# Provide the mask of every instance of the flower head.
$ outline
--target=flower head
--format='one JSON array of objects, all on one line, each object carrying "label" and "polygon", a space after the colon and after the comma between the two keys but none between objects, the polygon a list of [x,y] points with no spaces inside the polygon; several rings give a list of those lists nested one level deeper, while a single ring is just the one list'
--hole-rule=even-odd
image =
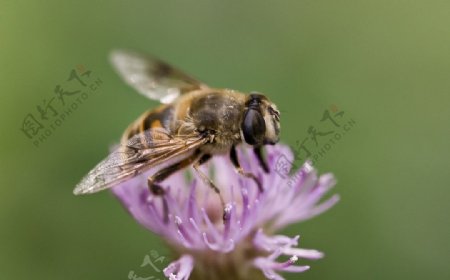
[{"label": "flower head", "polygon": [[113,191],[133,217],[146,228],[162,236],[180,257],[163,271],[169,279],[283,279],[279,272],[302,272],[310,268],[305,265],[298,265],[299,259],[318,259],[324,255],[318,251],[298,248],[299,235],[292,238],[274,233],[288,225],[312,218],[328,209],[338,201],[337,194],[321,203],[322,198],[335,183],[334,177],[329,173],[318,177],[316,170],[307,162],[289,178],[284,178],[274,171],[277,159],[284,157],[289,161],[293,160],[292,153],[288,147],[279,144],[267,147],[267,159],[271,172],[265,174],[253,153],[244,147],[237,150],[243,169],[256,175],[262,183],[264,191],[260,192],[254,181],[238,175],[227,157],[217,156],[202,167],[220,189],[226,203],[224,210],[217,195],[201,180],[194,177],[192,181],[182,172],[177,172],[162,183],[166,188],[165,198],[168,204],[169,222],[165,216],[161,198],[156,197],[149,192],[145,175],[135,178],[114,188]]}]

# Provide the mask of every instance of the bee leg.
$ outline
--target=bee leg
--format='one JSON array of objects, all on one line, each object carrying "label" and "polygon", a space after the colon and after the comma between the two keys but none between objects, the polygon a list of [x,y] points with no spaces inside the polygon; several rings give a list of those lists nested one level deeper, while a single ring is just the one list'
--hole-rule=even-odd
[{"label": "bee leg", "polygon": [[168,212],[168,204],[166,198],[164,197],[165,193],[165,191],[163,187],[157,184],[153,183],[151,175],[149,178],[148,176],[148,186],[151,192],[156,196],[161,196],[163,205],[164,224],[165,223],[166,225],[169,221]]},{"label": "bee leg", "polygon": [[262,146],[258,146],[254,148],[254,152],[261,166],[265,173],[269,173],[270,171],[270,170],[268,166],[267,162],[264,158],[262,152]]},{"label": "bee leg", "polygon": [[199,166],[203,164],[213,157],[209,154],[204,154],[193,164],[194,169],[204,182],[210,186],[213,190],[219,197],[223,210],[224,208],[224,213],[223,217],[224,221],[226,219],[225,210],[225,202],[222,195],[221,196],[220,190],[208,176],[199,169]]},{"label": "bee leg", "polygon": [[168,205],[166,200],[164,196],[165,192],[164,188],[158,184],[171,175],[176,172],[188,166],[198,159],[200,153],[196,152],[188,157],[176,163],[162,169],[157,172],[151,176],[148,177],[147,181],[149,189],[153,194],[158,196],[162,196],[163,202],[164,222],[168,224]]},{"label": "bee leg", "polygon": [[260,181],[253,173],[246,173],[240,165],[237,154],[235,146],[232,146],[231,150],[230,151],[230,157],[231,161],[235,167],[237,172],[241,175],[245,177],[253,179],[257,185],[260,192],[262,192],[264,191],[262,187],[262,185]]}]

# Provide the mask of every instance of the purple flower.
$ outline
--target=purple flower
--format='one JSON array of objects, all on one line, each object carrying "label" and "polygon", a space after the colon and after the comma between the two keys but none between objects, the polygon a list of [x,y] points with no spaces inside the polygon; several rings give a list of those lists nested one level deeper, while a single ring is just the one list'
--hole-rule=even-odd
[{"label": "purple flower", "polygon": [[[326,174],[318,177],[315,170],[308,161],[295,173],[290,177],[280,176],[275,170],[276,160],[282,156],[289,161],[293,162],[293,155],[288,147],[279,144],[267,147],[267,159],[271,172],[267,174],[263,172],[251,150],[244,148],[237,149],[242,167],[248,172],[252,172],[261,180],[264,192],[260,192],[254,181],[238,175],[227,157],[217,156],[202,167],[220,189],[226,202],[225,215],[218,197],[199,177],[189,181],[185,172],[177,172],[162,183],[167,190],[166,197],[169,207],[169,222],[165,222],[165,217],[161,198],[153,196],[147,188],[146,174],[126,182],[114,188],[113,191],[133,217],[146,228],[162,236],[169,244],[180,258],[164,269],[164,274],[171,279],[284,279],[279,272],[302,272],[309,269],[309,265],[297,265],[299,259],[318,259],[324,256],[320,251],[298,248],[299,235],[292,238],[282,235],[274,235],[275,232],[288,225],[309,219],[325,211],[334,205],[339,199],[337,194],[321,203],[321,198],[334,186],[335,180],[332,174]],[[150,169],[149,174],[155,171]]]}]

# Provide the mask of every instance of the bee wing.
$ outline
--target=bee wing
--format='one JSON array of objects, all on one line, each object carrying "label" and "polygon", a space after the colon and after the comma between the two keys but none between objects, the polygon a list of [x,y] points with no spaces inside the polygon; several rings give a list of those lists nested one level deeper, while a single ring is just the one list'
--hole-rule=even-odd
[{"label": "bee wing", "polygon": [[110,58],[111,62],[119,74],[130,86],[134,88],[143,95],[151,99],[160,101],[162,103],[170,103],[180,95],[185,92],[194,89],[205,87],[207,86],[177,69],[162,61],[147,55],[131,51],[121,50],[116,50],[111,53]]},{"label": "bee wing", "polygon": [[176,157],[189,153],[208,141],[209,139],[196,134],[181,136],[171,136],[166,130],[159,128],[154,128],[134,136],[125,144],[120,146],[90,171],[73,190],[74,195],[94,193],[111,187],[129,179],[145,171],[150,168]]}]

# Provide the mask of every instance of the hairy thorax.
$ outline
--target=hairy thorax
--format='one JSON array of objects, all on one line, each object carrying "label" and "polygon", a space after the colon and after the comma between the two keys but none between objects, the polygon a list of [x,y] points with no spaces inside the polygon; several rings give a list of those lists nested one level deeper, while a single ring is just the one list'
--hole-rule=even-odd
[{"label": "hairy thorax", "polygon": [[244,106],[245,95],[231,90],[218,90],[210,89],[207,91],[197,91],[183,96],[175,109],[175,120],[172,126],[174,131],[179,134],[193,133],[205,133],[212,136],[212,142],[205,145],[202,150],[209,153],[220,153],[229,151],[231,146],[241,142],[240,123],[241,125]]}]

